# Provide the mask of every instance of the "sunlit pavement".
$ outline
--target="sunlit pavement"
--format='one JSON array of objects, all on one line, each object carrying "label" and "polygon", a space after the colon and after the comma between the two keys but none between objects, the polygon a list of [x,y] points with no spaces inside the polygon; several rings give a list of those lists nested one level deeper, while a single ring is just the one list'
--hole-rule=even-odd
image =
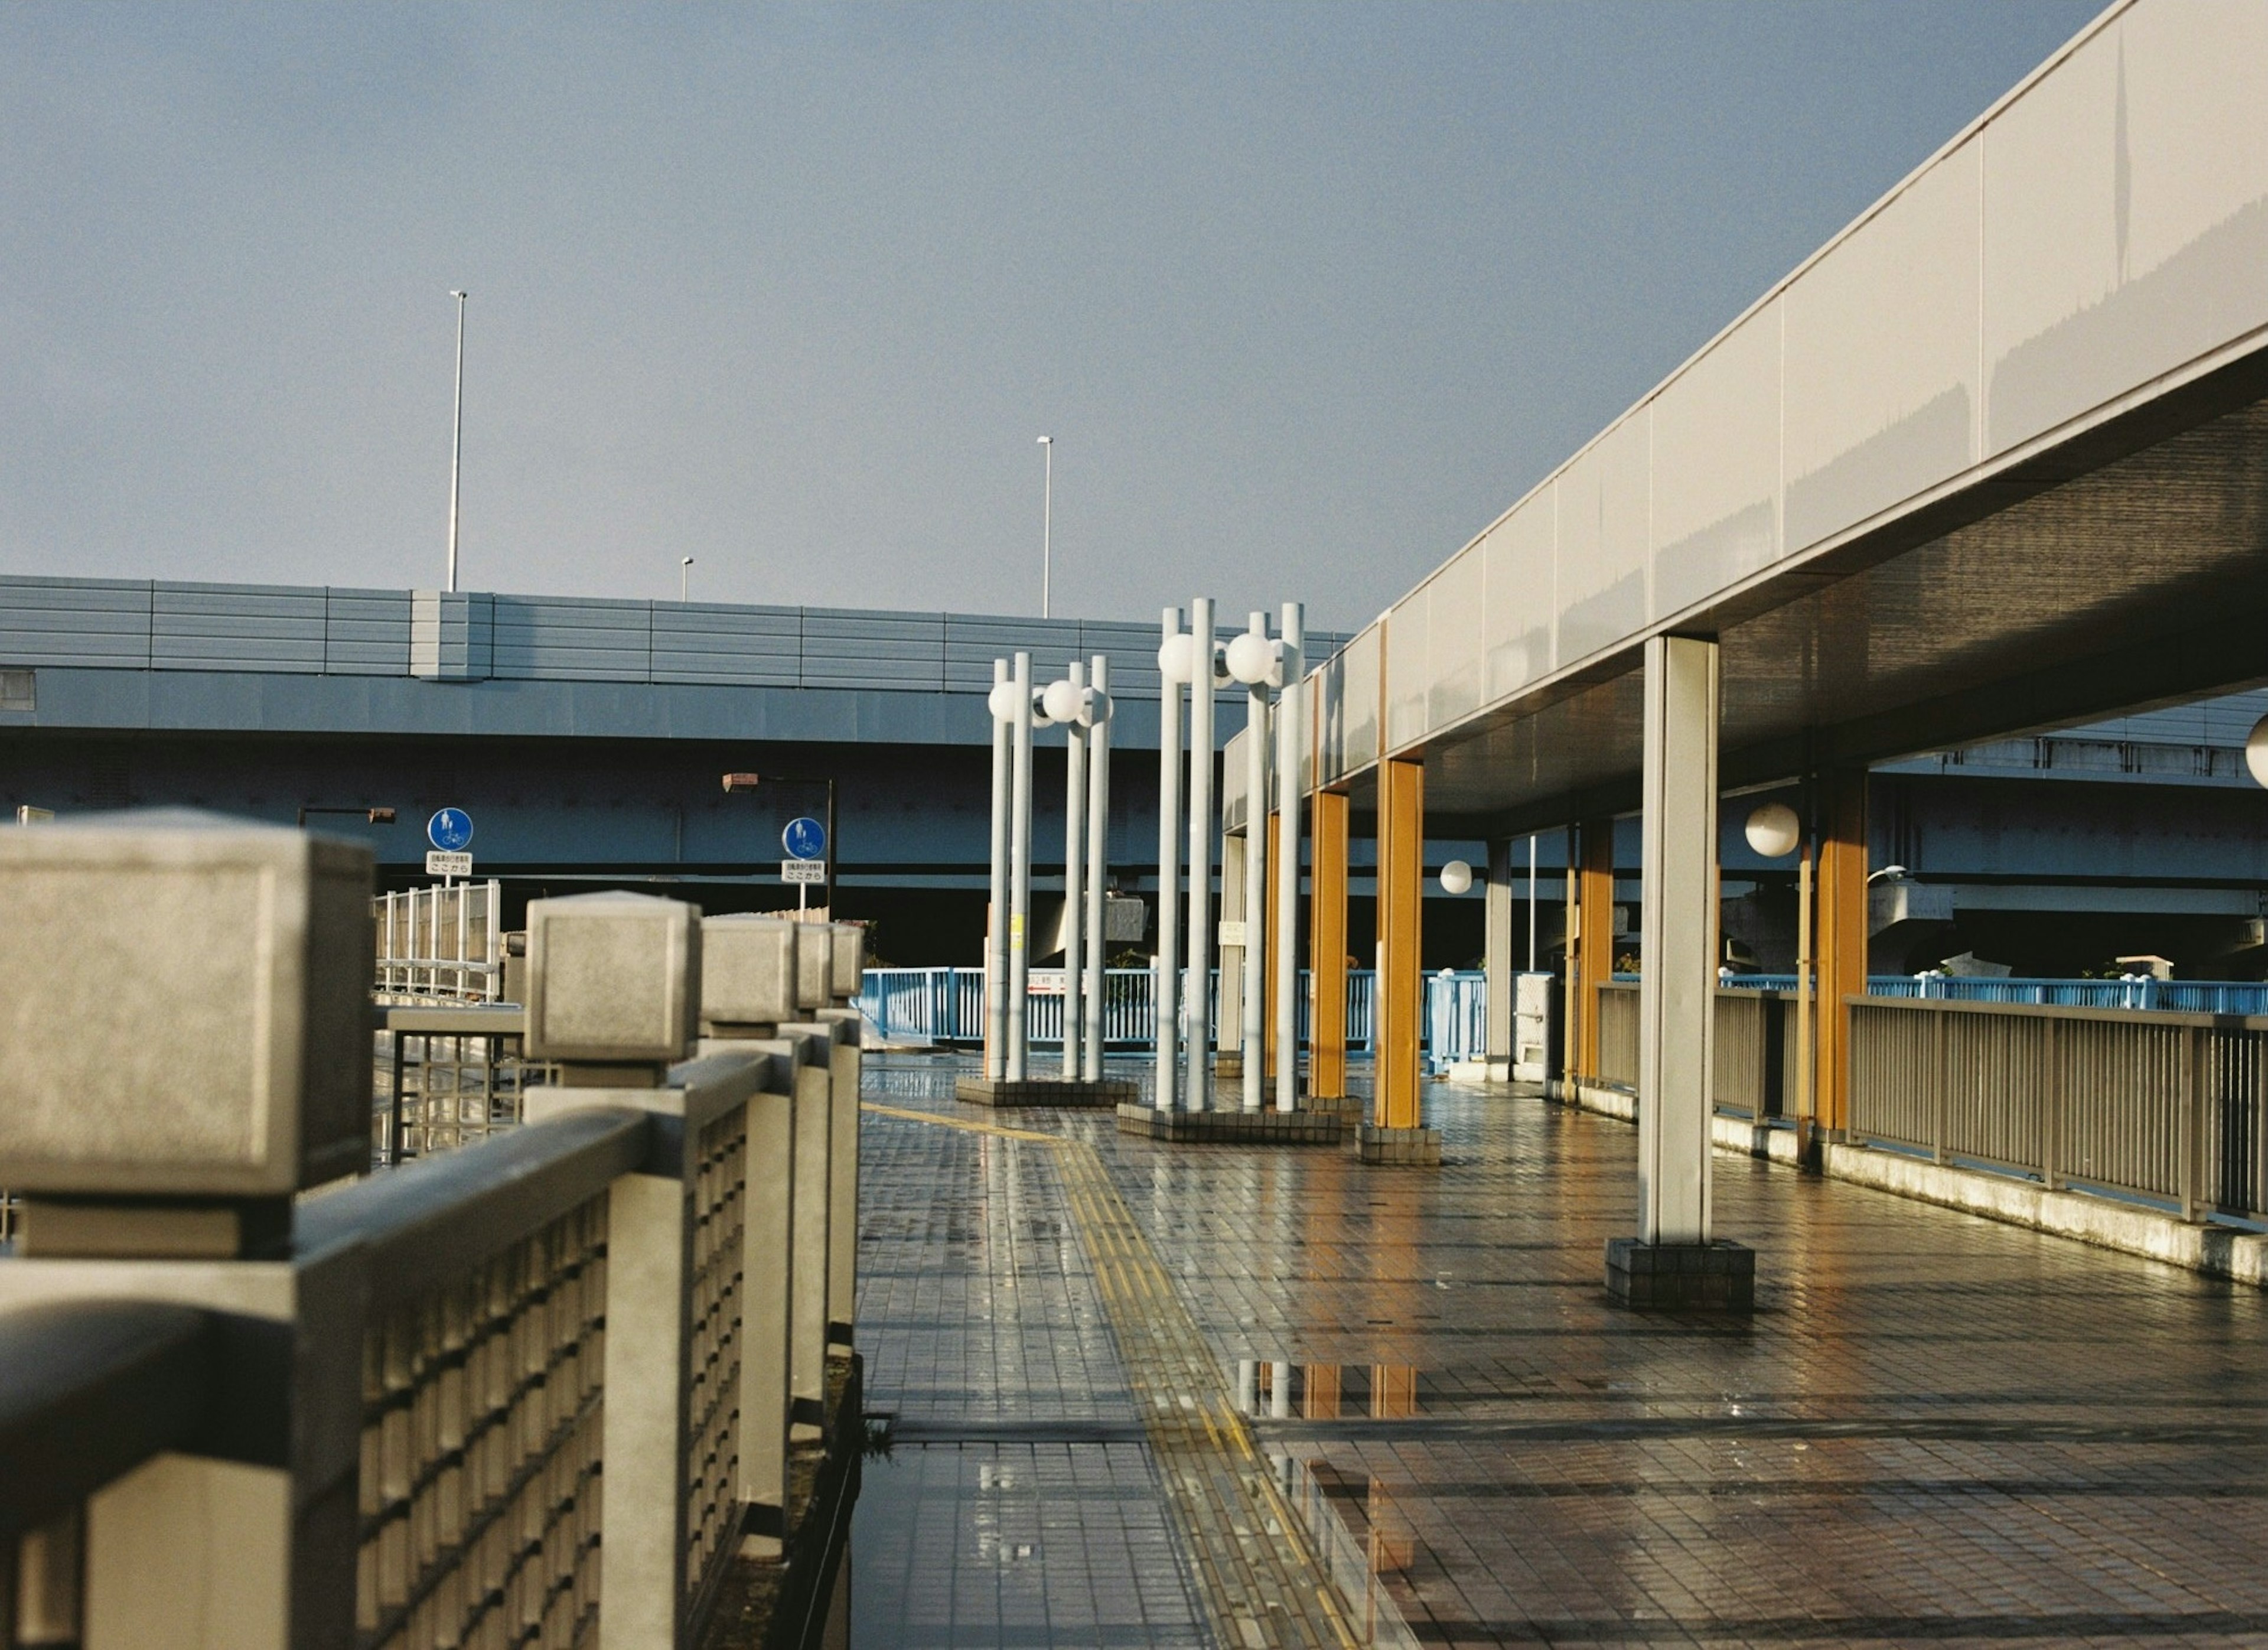
[{"label": "sunlit pavement", "polygon": [[[1093,1256],[1111,1212],[1079,1192],[1065,1146],[876,1112],[866,1116],[859,1325],[872,1409],[895,1418],[891,1456],[871,1463],[855,1533],[853,1640],[865,1646],[1311,1643],[1314,1620],[1268,1601],[1308,1575],[1336,1578],[1329,1632],[1385,1643],[2267,1642],[2268,1317],[2259,1292],[1742,1159],[1716,1158],[1718,1229],[1757,1249],[1759,1312],[1749,1323],[1631,1315],[1605,1300],[1602,1250],[1632,1225],[1635,1134],[1628,1126],[1506,1094],[1434,1086],[1425,1102],[1448,1156],[1440,1170],[1365,1168],[1344,1149],[1160,1145],[1117,1136],[1108,1113],[988,1113],[951,1101],[951,1061],[870,1057],[865,1098],[884,1107],[1086,1143],[1176,1299],[1145,1305]],[[1174,1380],[1244,1411],[1266,1483],[1241,1503],[1197,1498],[1185,1454],[1155,1427]],[[1147,1348],[1152,1312],[1189,1324],[1212,1366],[1176,1375]],[[1229,1562],[1242,1518],[1281,1563]],[[1220,1437],[1221,1483],[1234,1477],[1236,1438]]]}]

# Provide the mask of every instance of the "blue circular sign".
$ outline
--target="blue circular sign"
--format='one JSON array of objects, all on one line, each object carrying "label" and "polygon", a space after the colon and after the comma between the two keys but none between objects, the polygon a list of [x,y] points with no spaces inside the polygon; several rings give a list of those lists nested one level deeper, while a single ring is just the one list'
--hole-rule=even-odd
[{"label": "blue circular sign", "polygon": [[819,821],[807,816],[799,816],[790,821],[784,830],[782,839],[784,847],[789,858],[801,859],[821,859],[826,857],[828,843],[826,831]]},{"label": "blue circular sign", "polygon": [[461,851],[468,846],[474,836],[474,824],[468,814],[460,809],[453,807],[441,808],[430,818],[427,831],[429,841],[436,850],[443,851]]}]

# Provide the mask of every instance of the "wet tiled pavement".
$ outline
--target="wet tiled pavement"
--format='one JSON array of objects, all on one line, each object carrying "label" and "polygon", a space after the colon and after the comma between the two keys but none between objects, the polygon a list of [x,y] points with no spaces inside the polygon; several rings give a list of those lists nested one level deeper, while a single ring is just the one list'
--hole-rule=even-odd
[{"label": "wet tiled pavement", "polygon": [[[1349,1608],[1330,1631],[1391,1644],[2268,1643],[2268,1300],[2258,1292],[1909,1201],[1721,1155],[1715,1160],[1719,1229],[1758,1249],[1759,1314],[1747,1324],[1621,1313],[1605,1301],[1602,1249],[1632,1225],[1634,1134],[1626,1125],[1506,1094],[1438,1086],[1425,1102],[1449,1159],[1440,1170],[1363,1168],[1350,1150],[1162,1145],[1118,1137],[1108,1116],[1012,1112],[982,1121],[1085,1144],[1079,1149],[880,1113],[866,1117],[859,1330],[872,1408],[896,1418],[891,1456],[871,1464],[855,1534],[853,1641],[871,1645],[1161,1645],[1301,1641],[1291,1617],[1233,1616],[1233,1602],[1327,1568]],[[1256,1499],[1192,1499],[1189,1449],[1157,1431],[1160,1395],[1177,1380],[1236,1404],[1275,1487]],[[968,1123],[946,1063],[869,1057],[868,1101]],[[1187,1531],[1207,1507],[1287,1555],[1268,1575],[1191,1548]],[[1092,1227],[1128,1215],[1162,1276],[1156,1304],[1130,1295]],[[1144,1346],[1152,1309],[1189,1326],[1213,1367],[1177,1377]],[[1081,1193],[1077,1162],[1098,1163],[1116,1198]],[[1239,1440],[1211,1432],[1229,1468]]]}]

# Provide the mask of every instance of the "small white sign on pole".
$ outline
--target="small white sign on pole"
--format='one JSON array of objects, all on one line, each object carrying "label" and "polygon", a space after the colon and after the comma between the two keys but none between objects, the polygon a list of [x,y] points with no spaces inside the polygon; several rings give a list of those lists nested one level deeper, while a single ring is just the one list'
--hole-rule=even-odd
[{"label": "small white sign on pole", "polygon": [[429,851],[424,860],[427,875],[446,878],[468,878],[472,873],[475,857],[468,851]]},{"label": "small white sign on pole", "polygon": [[827,862],[823,859],[789,858],[782,860],[780,874],[782,882],[792,885],[824,885]]}]

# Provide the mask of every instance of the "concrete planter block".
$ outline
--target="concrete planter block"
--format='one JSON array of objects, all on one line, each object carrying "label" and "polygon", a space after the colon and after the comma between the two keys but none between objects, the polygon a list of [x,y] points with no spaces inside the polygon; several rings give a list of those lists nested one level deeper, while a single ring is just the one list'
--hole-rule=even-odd
[{"label": "concrete planter block", "polygon": [[608,892],[534,901],[528,905],[528,971],[526,1051],[531,1058],[589,1064],[670,1063],[683,1057],[696,1038],[701,983],[698,910],[688,903],[637,894]]},{"label": "concrete planter block", "polygon": [[118,814],[0,835],[0,1183],[21,1192],[272,1197],[368,1168],[372,1087],[368,1001],[372,982],[372,858],[366,847],[302,832],[184,811]]},{"label": "concrete planter block", "polygon": [[833,925],[816,923],[796,923],[798,958],[798,1005],[799,1012],[830,1006],[834,1000],[834,966],[835,932]]},{"label": "concrete planter block", "polygon": [[797,989],[797,924],[780,918],[748,913],[703,917],[701,924],[701,1020],[704,1026],[773,1025],[794,1020],[800,1011]]}]

